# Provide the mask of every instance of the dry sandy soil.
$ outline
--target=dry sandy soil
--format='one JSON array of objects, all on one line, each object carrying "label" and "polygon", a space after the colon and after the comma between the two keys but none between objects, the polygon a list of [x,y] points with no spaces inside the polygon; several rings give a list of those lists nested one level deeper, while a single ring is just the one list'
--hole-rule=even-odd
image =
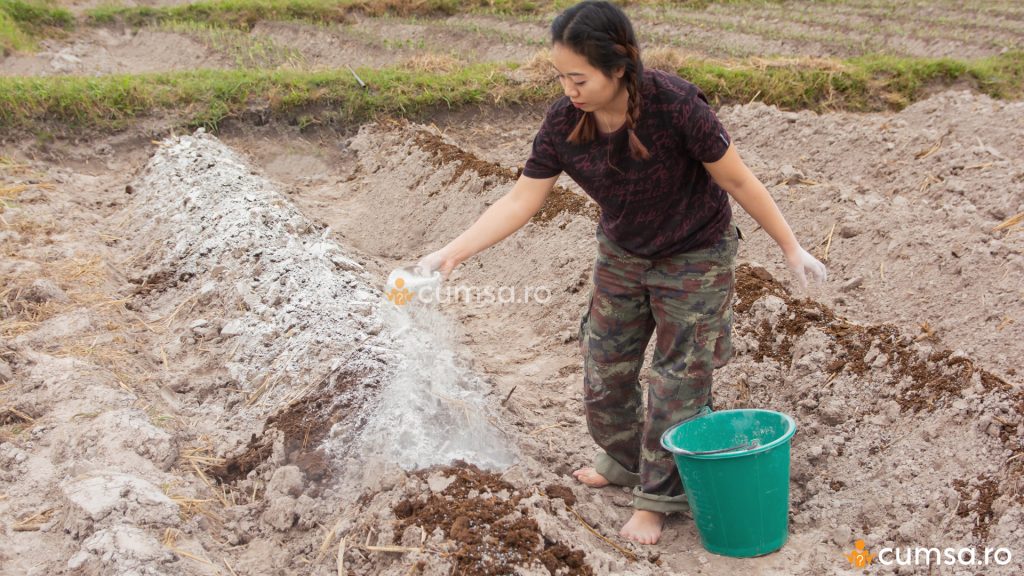
[{"label": "dry sandy soil", "polygon": [[[793,294],[777,248],[738,207],[736,222],[743,230],[736,300],[735,358],[716,374],[715,406],[770,408],[793,415],[800,427],[793,439],[789,541],[780,552],[741,561],[704,552],[693,520],[672,516],[659,546],[637,546],[616,536],[631,511],[629,494],[617,488],[585,489],[569,475],[595,455],[583,416],[577,327],[591,284],[596,208],[567,178],[530,225],[456,270],[446,287],[514,289],[513,303],[466,298],[432,308],[396,307],[383,291],[388,272],[448,242],[512,186],[545,108],[456,110],[423,125],[388,120],[337,133],[225,124],[220,135],[171,133],[156,120],[126,132],[54,139],[4,134],[0,142],[0,574],[339,574],[461,574],[786,575],[855,574],[845,557],[859,538],[869,547],[1008,547],[1014,556],[1009,566],[871,567],[872,573],[1020,575],[1024,552],[1024,394],[1019,367],[1024,331],[1024,235],[1021,224],[999,227],[1024,209],[1024,103],[997,101],[965,91],[946,91],[892,114],[787,112],[755,102],[718,111],[748,163],[770,189],[804,246],[829,264],[830,281],[802,295]],[[223,36],[161,28],[86,28],[0,62],[0,75],[99,74],[195,68],[384,66],[435,52],[466,60],[529,60],[544,43],[546,19],[461,16],[444,19],[366,19],[341,27],[263,21],[248,33]],[[1021,47],[1024,11],[1018,4],[788,3],[716,4],[705,10],[636,8],[633,18],[651,46],[669,45],[709,56],[861,54],[868,48],[895,54],[969,57]],[[528,286],[548,297],[523,301]]]},{"label": "dry sandy soil", "polygon": [[[1024,210],[1022,105],[949,91],[892,115],[790,113],[757,104],[722,109],[720,115],[806,245],[829,260],[831,281],[804,300],[789,294],[776,250],[745,216],[737,301],[736,358],[717,374],[716,406],[772,408],[794,415],[800,426],[793,443],[790,541],[780,552],[756,559],[736,560],[703,553],[692,519],[673,516],[659,547],[637,547],[615,536],[630,512],[628,496],[617,489],[585,490],[568,475],[594,455],[582,416],[577,324],[589,288],[595,211],[569,182],[523,231],[460,267],[448,282],[453,286],[546,287],[547,302],[447,302],[439,315],[398,326],[382,289],[386,272],[446,242],[510,187],[510,170],[523,161],[541,110],[464,112],[425,125],[373,124],[342,138],[251,128],[155,141],[145,132],[45,145],[32,141],[5,142],[5,180],[25,188],[5,198],[3,229],[3,390],[0,495],[4,574],[334,573],[340,543],[349,573],[844,574],[854,538],[879,546],[1010,546],[1023,541],[1020,377],[1022,237],[1019,228],[992,232],[1000,221]],[[409,357],[408,334],[431,356],[455,358],[418,366],[442,375],[452,365],[494,438],[463,453],[484,464],[511,449],[516,463],[494,472],[451,465],[408,473],[363,446]],[[481,426],[481,417],[461,416],[445,402],[424,402],[419,408],[468,426]],[[423,343],[424,321],[450,325],[450,343]],[[1017,574],[1013,566],[984,566],[984,574]],[[420,550],[389,554],[374,546],[406,546]]]},{"label": "dry sandy soil", "polygon": [[[547,27],[553,13],[519,18],[461,14],[443,18],[353,18],[352,23],[326,26],[296,22],[260,22],[247,32],[226,35],[215,30],[148,27],[129,29],[116,25],[94,28],[84,25],[64,39],[44,41],[38,53],[12,54],[0,61],[1,75],[102,74],[117,72],[147,72],[198,67],[213,68],[258,66],[316,69],[350,66],[354,68],[391,65],[428,54],[443,55],[465,61],[526,61],[547,42]],[[644,48],[669,46],[702,57],[832,56],[846,57],[869,53],[933,57],[976,58],[1024,48],[1024,9],[1017,3],[967,3],[937,2],[922,6],[898,2],[830,3],[786,2],[713,4],[705,9],[634,7],[629,10]],[[83,12],[89,4],[71,4],[71,11]]]}]

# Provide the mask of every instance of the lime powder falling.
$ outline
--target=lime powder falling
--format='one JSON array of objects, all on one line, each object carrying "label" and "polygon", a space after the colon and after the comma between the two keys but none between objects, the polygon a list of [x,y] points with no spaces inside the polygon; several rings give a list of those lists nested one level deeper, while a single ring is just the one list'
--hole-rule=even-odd
[{"label": "lime powder falling", "polygon": [[363,436],[368,453],[395,462],[406,470],[453,463],[458,459],[486,469],[504,469],[515,460],[511,444],[488,418],[485,399],[486,383],[471,372],[459,358],[453,345],[453,324],[436,306],[416,300],[400,306],[386,300],[381,307],[381,315],[393,338],[393,348],[399,359],[392,378],[381,392],[379,406],[365,428]]}]

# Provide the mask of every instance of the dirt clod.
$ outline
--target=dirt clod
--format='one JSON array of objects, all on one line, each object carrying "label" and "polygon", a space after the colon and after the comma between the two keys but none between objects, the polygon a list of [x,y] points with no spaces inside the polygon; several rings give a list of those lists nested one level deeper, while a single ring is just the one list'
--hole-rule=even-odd
[{"label": "dirt clod", "polygon": [[[444,471],[455,479],[441,492],[430,494],[425,501],[412,498],[404,499],[394,506],[394,512],[403,527],[418,525],[430,533],[438,527],[450,538],[457,542],[457,549],[451,554],[456,560],[455,573],[472,573],[486,576],[513,573],[515,566],[528,566],[534,562],[541,562],[553,574],[593,574],[583,561],[584,553],[559,543],[547,543],[535,520],[516,509],[525,494],[494,474],[481,471],[474,466],[462,464]],[[506,498],[497,497],[498,492],[505,492],[510,495]],[[424,471],[416,474],[425,478],[429,472]]]}]

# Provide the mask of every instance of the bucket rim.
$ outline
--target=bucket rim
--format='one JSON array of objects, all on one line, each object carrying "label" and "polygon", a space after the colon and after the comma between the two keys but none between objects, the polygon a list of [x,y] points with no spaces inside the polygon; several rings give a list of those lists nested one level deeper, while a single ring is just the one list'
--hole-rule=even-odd
[{"label": "bucket rim", "polygon": [[[743,457],[765,452],[789,441],[796,431],[797,427],[796,421],[788,414],[772,410],[762,409],[731,409],[727,410],[709,412],[680,422],[667,429],[662,435],[660,439],[661,446],[666,450],[675,455],[693,459],[706,460],[713,460]],[[698,454],[685,451],[669,446],[666,441],[675,429],[704,418],[711,417],[717,414],[726,414],[735,412],[757,412],[774,414],[781,416],[786,423],[786,430],[780,437],[768,443],[749,450],[739,450],[731,452],[708,454]]]}]

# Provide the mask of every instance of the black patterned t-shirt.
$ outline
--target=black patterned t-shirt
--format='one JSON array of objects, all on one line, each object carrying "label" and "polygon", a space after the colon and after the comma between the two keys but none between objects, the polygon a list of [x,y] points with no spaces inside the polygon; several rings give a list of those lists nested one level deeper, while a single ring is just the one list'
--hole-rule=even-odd
[{"label": "black patterned t-shirt", "polygon": [[643,75],[640,118],[634,132],[651,154],[648,160],[635,160],[628,153],[628,135],[625,125],[611,134],[601,134],[588,144],[576,145],[566,141],[583,113],[564,96],[550,106],[523,171],[524,176],[540,179],[556,176],[564,170],[601,208],[600,226],[609,239],[632,254],[651,259],[666,257],[714,245],[731,221],[731,211],[727,194],[714,182],[702,164],[718,161],[726,153],[730,139],[701,90],[693,84],[673,74],[654,69],[646,69]]}]

